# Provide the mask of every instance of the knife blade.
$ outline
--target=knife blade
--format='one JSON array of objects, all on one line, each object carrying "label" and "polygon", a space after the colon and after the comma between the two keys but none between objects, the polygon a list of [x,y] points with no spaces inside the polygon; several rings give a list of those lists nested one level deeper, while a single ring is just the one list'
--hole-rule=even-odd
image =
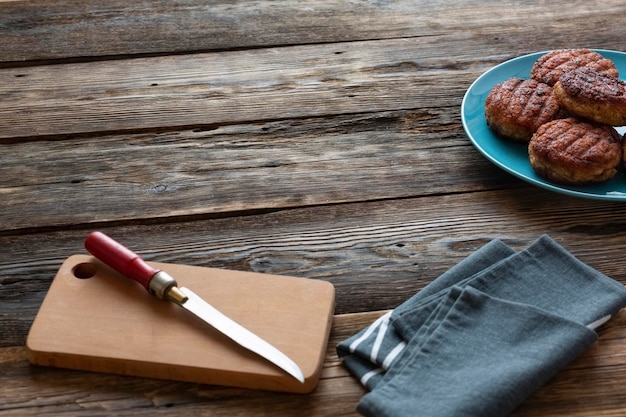
[{"label": "knife blade", "polygon": [[262,357],[277,366],[304,384],[304,377],[298,365],[286,355],[268,342],[231,319],[212,306],[188,288],[179,288],[176,280],[164,271],[154,268],[145,262],[140,256],[108,236],[101,232],[96,231],[89,234],[85,241],[85,247],[89,253],[122,275],[139,283],[151,294],[160,299],[173,302],[190,312],[243,347]]}]

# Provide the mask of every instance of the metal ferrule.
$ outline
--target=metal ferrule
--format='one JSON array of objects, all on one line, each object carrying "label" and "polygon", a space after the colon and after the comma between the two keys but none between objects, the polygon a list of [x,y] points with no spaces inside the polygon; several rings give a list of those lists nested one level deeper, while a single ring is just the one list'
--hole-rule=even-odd
[{"label": "metal ferrule", "polygon": [[167,299],[167,294],[171,288],[177,286],[177,283],[175,279],[164,271],[160,271],[152,277],[149,283],[149,291],[153,294],[160,299]]},{"label": "metal ferrule", "polygon": [[172,301],[180,305],[184,304],[187,300],[187,296],[177,287],[177,283],[175,279],[164,271],[158,271],[152,278],[149,284],[149,288],[150,292],[160,299]]}]

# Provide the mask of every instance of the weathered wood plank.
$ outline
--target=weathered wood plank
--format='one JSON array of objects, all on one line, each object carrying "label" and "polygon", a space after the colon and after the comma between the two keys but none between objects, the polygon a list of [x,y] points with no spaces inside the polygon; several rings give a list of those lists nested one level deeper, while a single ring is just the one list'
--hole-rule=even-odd
[{"label": "weathered wood plank", "polygon": [[98,140],[83,137],[70,140],[24,142],[4,145],[5,152],[0,153],[0,230],[6,231],[27,228],[48,227],[117,221],[140,220],[283,208],[481,190],[519,183],[510,177],[493,175],[499,170],[479,155],[466,138],[457,117],[442,109],[426,109],[417,111],[390,112],[330,118],[282,121],[221,127],[211,130],[191,130],[142,134],[101,136]]},{"label": "weathered wood plank", "polygon": [[166,128],[170,130],[187,126],[220,126],[244,122],[420,108],[458,107],[466,89],[479,73],[496,62],[477,62],[472,50],[457,53],[453,58],[432,40],[409,39],[343,44],[331,44],[289,47],[278,56],[276,49],[268,49],[44,66],[0,69],[0,138],[47,136],[57,137],[70,134]]},{"label": "weathered wood plank", "polygon": [[[598,1],[574,0],[565,7],[558,1],[356,1],[306,0],[295,3],[267,1],[156,1],[0,0],[0,295],[0,415],[186,415],[357,416],[354,408],[363,392],[334,356],[334,344],[373,321],[383,310],[393,308],[488,241],[499,237],[519,250],[546,232],[586,263],[626,284],[623,234],[626,205],[570,198],[533,187],[504,173],[482,158],[466,139],[459,122],[460,101],[468,85],[486,69],[509,58],[529,52],[564,47],[589,47],[624,50],[626,4],[619,0]],[[312,395],[286,395],[28,366],[23,345],[29,328],[59,265],[69,254],[81,253],[84,236],[97,226],[152,260],[307,277],[331,281],[337,289],[336,315],[321,385]],[[536,394],[514,414],[520,416],[624,416],[626,315],[622,313],[601,330],[601,341]]]},{"label": "weathered wood plank", "polygon": [[[336,286],[336,314],[394,308],[439,275],[493,238],[500,238],[519,250],[547,232],[579,258],[613,278],[626,284],[626,259],[623,255],[623,235],[626,205],[576,199],[530,187],[519,189],[364,203],[287,210],[260,215],[179,223],[108,227],[103,230],[151,260],[174,263],[305,277],[330,281]],[[58,268],[64,259],[75,253],[85,253],[82,246],[87,230],[65,230],[61,231],[0,237],[0,305],[2,346],[23,345],[29,327]]]},{"label": "weathered wood plank", "polygon": [[[390,2],[313,0],[277,4],[272,1],[207,2],[196,0],[169,2],[146,0],[127,2],[119,0],[103,2],[70,0],[54,2],[44,0],[0,2],[0,61],[10,62],[123,55],[179,53],[199,51],[266,47],[271,46],[428,36],[469,29],[493,34],[498,42],[509,42],[501,34],[506,32],[513,43],[521,40],[510,32],[519,30],[518,22],[522,22],[533,33],[551,31],[556,35],[544,36],[552,42],[564,42],[557,31],[562,28],[562,3],[555,1],[545,3],[507,1],[495,2],[484,0],[470,2],[455,0],[422,1],[417,8],[412,0]],[[598,45],[615,42],[611,38],[622,39],[615,31],[621,19],[605,22],[605,15],[618,16],[626,13],[626,6],[619,0],[604,0],[601,9],[583,0],[568,2],[567,21],[576,21],[580,31],[569,31],[566,41],[574,44],[584,38],[585,30],[593,30]],[[599,20],[604,30],[597,31]]]},{"label": "weathered wood plank", "polygon": [[[286,47],[277,59],[275,48],[215,53],[4,69],[0,70],[0,138],[67,135],[128,130],[173,129],[188,126],[215,126],[253,121],[409,109],[458,107],[465,91],[476,77],[493,65],[513,56],[544,48],[533,42],[531,31],[520,37],[525,41],[510,48],[494,47],[490,37],[468,37],[464,31],[448,36]],[[613,34],[616,40],[626,36],[626,28],[620,25]],[[618,49],[622,46],[616,41],[606,47]]]},{"label": "weathered wood plank", "polygon": [[[192,415],[200,412],[217,416],[252,415],[291,416],[294,409],[309,416],[358,416],[354,408],[365,392],[340,364],[334,350],[335,344],[373,322],[383,311],[335,316],[321,380],[317,389],[310,395],[283,394],[101,374],[88,374],[76,371],[30,366],[27,362],[25,348],[17,347],[0,349],[0,384],[7,390],[0,400],[0,414],[8,416],[52,413],[63,416],[94,415],[101,413],[121,412],[132,407],[135,416],[164,415]],[[626,357],[622,348],[626,335],[626,313],[622,312],[600,330],[600,340],[590,349],[538,391],[512,415],[519,416],[622,416],[626,410],[622,400],[626,392],[626,378],[624,372]]]}]

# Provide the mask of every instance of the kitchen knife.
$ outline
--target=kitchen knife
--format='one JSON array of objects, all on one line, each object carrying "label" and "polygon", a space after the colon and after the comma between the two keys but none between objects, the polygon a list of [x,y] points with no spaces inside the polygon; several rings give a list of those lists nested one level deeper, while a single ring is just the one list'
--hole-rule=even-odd
[{"label": "kitchen knife", "polygon": [[145,262],[141,257],[106,235],[100,232],[91,232],[85,240],[85,249],[95,257],[124,276],[138,282],[151,294],[162,300],[172,301],[195,315],[240,345],[271,362],[304,384],[304,378],[299,366],[277,348],[226,316],[205,301],[188,288],[179,288],[175,279],[165,272],[152,267]]}]

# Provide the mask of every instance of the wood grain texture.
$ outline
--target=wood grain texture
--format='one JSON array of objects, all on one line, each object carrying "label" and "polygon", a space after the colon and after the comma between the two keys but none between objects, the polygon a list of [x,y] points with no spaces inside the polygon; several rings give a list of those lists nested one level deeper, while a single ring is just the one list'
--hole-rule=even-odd
[{"label": "wood grain texture", "polygon": [[[357,416],[355,408],[364,391],[339,363],[333,346],[402,302],[494,237],[520,250],[545,232],[586,263],[625,284],[624,238],[626,207],[621,203],[578,199],[539,189],[510,176],[483,158],[467,140],[460,121],[460,104],[467,87],[485,70],[508,59],[531,52],[570,47],[624,50],[626,5],[622,0],[535,1],[450,0],[428,1],[220,1],[180,0],[96,1],[0,0],[0,335],[0,415],[121,416],[187,415],[244,416]],[[313,393],[304,396],[28,366],[25,354],[26,335],[62,261],[82,249],[86,234],[100,228],[153,261],[302,277],[331,282],[336,288],[335,316],[320,385]],[[621,314],[601,330],[601,341],[516,410],[516,416],[624,416],[626,318]]]},{"label": "wood grain texture", "polygon": [[[448,33],[435,32],[426,37],[393,38],[379,40],[285,46],[280,61],[276,59],[276,49],[268,48],[189,55],[178,55],[72,64],[9,68],[0,71],[0,138],[31,137],[39,135],[54,136],[89,132],[152,129],[204,125],[220,125],[255,120],[270,120],[278,113],[284,118],[415,108],[417,103],[423,107],[455,106],[471,82],[482,72],[494,64],[523,53],[579,43],[573,37],[593,22],[590,9],[581,2],[571,9],[573,17],[584,16],[581,22],[572,22],[569,31],[555,24],[553,15],[525,10],[541,28],[539,33],[536,26],[511,27],[509,18],[492,32],[468,37],[465,26],[451,26]],[[603,22],[611,37],[605,40],[597,38],[583,46],[620,50],[626,29],[617,19]],[[498,55],[479,53],[489,49],[494,41],[507,53]],[[603,7],[602,13],[620,13],[625,6],[616,4],[613,9]],[[453,22],[467,22],[448,10],[445,17]],[[491,15],[493,6],[486,5],[481,15]],[[507,32],[507,39],[493,36],[497,32]],[[511,39],[524,39],[524,43],[506,44]],[[538,36],[551,42],[543,44],[533,38]],[[420,16],[415,16],[415,26],[420,27]]]},{"label": "wood grain texture", "polygon": [[[0,410],[3,416],[17,416],[32,412],[40,415],[50,412],[68,416],[91,415],[124,411],[132,407],[132,415],[145,416],[155,415],[174,416],[181,414],[227,416],[237,413],[244,415],[293,416],[295,411],[312,416],[323,416],[327,415],[356,417],[355,405],[365,392],[340,364],[334,351],[336,344],[372,322],[385,311],[334,316],[331,338],[320,383],[314,392],[308,395],[273,393],[112,375],[53,369],[28,365],[24,347],[0,348],[0,383],[23,387],[19,390],[13,390],[13,396],[0,398]],[[626,394],[626,378],[623,367],[624,355],[622,347],[626,337],[626,315],[622,313],[600,330],[600,339],[595,345],[539,390],[516,411],[512,416],[571,416],[580,417],[592,415],[617,416],[623,412],[622,396]]]},{"label": "wood grain texture", "polygon": [[[518,249],[525,247],[543,233],[549,234],[582,260],[613,278],[626,284],[626,262],[623,256],[623,224],[619,221],[626,213],[624,204],[599,202],[566,197],[532,188],[486,192],[285,210],[267,214],[210,220],[103,228],[106,233],[138,250],[147,260],[329,280],[336,288],[336,314],[394,308],[439,275],[492,239],[498,238]],[[0,237],[0,246],[6,249],[0,253],[0,307],[10,320],[0,322],[5,346],[24,343],[27,330],[58,268],[68,255],[83,252],[84,231],[80,229]]]},{"label": "wood grain texture", "polygon": [[[221,214],[240,211],[271,210],[305,206],[407,197],[498,188],[505,183],[516,184],[515,180],[493,176],[496,169],[485,160],[477,159],[458,122],[440,109],[424,109],[415,111],[372,113],[325,119],[289,120],[218,127],[212,130],[185,130],[170,132],[102,136],[97,140],[82,137],[71,140],[21,142],[10,145],[10,152],[0,154],[0,190],[3,200],[0,210],[0,229],[7,230],[106,222]],[[450,169],[457,164],[464,165],[464,170]]]},{"label": "wood grain texture", "polygon": [[[192,126],[219,126],[242,122],[272,120],[279,114],[281,119],[326,116],[388,110],[456,106],[470,82],[495,62],[477,62],[471,50],[459,51],[453,61],[441,45],[460,41],[443,37],[437,42],[420,38],[286,47],[278,60],[275,49],[261,49],[203,54],[4,69],[0,71],[0,95],[5,98],[0,102],[0,138],[32,137],[39,135],[53,136],[112,131],[159,129]],[[445,87],[447,94],[432,94]],[[466,80],[462,83],[452,82],[459,79]],[[449,91],[453,84],[457,91]]]},{"label": "wood grain texture", "polygon": [[[131,406],[133,415],[148,416],[157,414],[170,415],[214,415],[218,416],[247,415],[287,416],[296,414],[318,415],[357,416],[354,406],[364,391],[345,370],[340,364],[334,352],[336,341],[346,337],[357,328],[364,327],[382,313],[372,312],[345,319],[337,318],[333,321],[332,341],[328,347],[321,383],[313,393],[307,395],[275,393],[168,381],[54,369],[28,365],[24,348],[0,348],[0,382],[11,381],[30,388],[18,390],[12,398],[0,398],[0,414],[10,416],[34,413],[55,413],[72,416],[117,412],[123,413]],[[29,382],[30,378],[36,378],[36,385]],[[87,397],[78,392],[89,392]]]},{"label": "wood grain texture", "polygon": [[[386,2],[361,0],[357,1],[308,0],[295,3],[264,1],[216,1],[209,4],[199,0],[176,1],[166,5],[157,0],[141,0],[130,3],[118,0],[106,2],[69,0],[51,3],[45,0],[18,0],[2,3],[0,9],[0,36],[7,40],[0,48],[1,61],[31,61],[69,58],[106,57],[122,55],[187,53],[197,51],[235,49],[383,39],[420,37],[472,30],[493,36],[494,41],[524,44],[510,34],[520,30],[545,44],[536,48],[545,48],[546,42],[576,43],[589,41],[584,32],[588,28],[595,31],[594,41],[597,45],[621,39],[614,30],[623,27],[618,19],[608,19],[604,17],[623,15],[626,6],[620,0],[606,0],[599,8],[584,0],[569,1],[567,8],[567,24],[562,23],[562,3],[553,0],[540,3],[532,1],[472,1],[444,0],[422,2],[418,5],[409,0]],[[596,31],[599,21],[605,30]]]}]

